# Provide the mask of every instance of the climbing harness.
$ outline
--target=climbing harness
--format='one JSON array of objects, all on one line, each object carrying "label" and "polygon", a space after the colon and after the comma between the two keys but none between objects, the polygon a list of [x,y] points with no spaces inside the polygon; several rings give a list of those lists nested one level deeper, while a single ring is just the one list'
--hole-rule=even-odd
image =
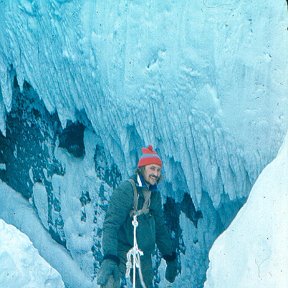
[{"label": "climbing harness", "polygon": [[140,216],[138,215],[150,213],[149,212],[150,202],[151,195],[151,191],[147,189],[145,189],[143,190],[144,202],[142,207],[139,211],[138,208],[138,204],[139,196],[135,183],[133,179],[129,179],[128,181],[130,182],[133,188],[134,196],[134,201],[133,210],[130,211],[130,217],[132,217],[135,215]]},{"label": "climbing harness", "polygon": [[133,279],[132,283],[134,288],[136,287],[136,269],[138,269],[139,276],[142,288],[146,288],[146,286],[144,282],[142,273],[141,268],[141,263],[140,258],[144,253],[138,247],[136,232],[138,224],[137,217],[142,214],[147,214],[149,211],[151,191],[149,190],[145,190],[144,197],[144,203],[142,209],[138,210],[138,203],[139,195],[138,195],[136,186],[134,180],[130,179],[129,180],[133,188],[134,194],[134,206],[132,211],[130,212],[130,216],[133,217],[132,223],[133,227],[133,233],[134,237],[133,242],[134,246],[129,250],[127,254],[126,271],[126,278],[129,278],[131,268],[132,270],[133,268]]}]

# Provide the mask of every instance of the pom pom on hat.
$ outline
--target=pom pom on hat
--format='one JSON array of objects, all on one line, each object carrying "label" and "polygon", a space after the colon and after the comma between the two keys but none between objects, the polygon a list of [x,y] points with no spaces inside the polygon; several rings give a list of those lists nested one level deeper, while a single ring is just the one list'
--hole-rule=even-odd
[{"label": "pom pom on hat", "polygon": [[150,145],[146,148],[147,147],[142,148],[142,155],[139,160],[138,163],[138,168],[148,165],[152,164],[156,164],[162,167],[162,162],[159,156],[155,150],[154,152],[152,145]]}]

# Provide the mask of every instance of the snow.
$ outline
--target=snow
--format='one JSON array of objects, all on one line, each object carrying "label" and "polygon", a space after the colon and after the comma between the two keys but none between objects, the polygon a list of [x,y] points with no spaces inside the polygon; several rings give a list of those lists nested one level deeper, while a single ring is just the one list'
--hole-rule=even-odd
[{"label": "snow", "polygon": [[[1,223],[0,251],[1,259],[1,273],[2,271],[2,259],[5,264],[5,271],[4,274],[0,274],[0,283],[7,283],[11,286],[6,287],[20,287],[28,282],[30,286],[23,286],[28,288],[37,287],[59,287],[56,285],[58,282],[60,287],[65,287],[61,286],[60,277],[57,278],[56,272],[51,272],[55,269],[60,273],[62,278],[65,283],[66,287],[85,287],[90,288],[94,287],[91,280],[87,279],[79,267],[64,248],[53,240],[49,234],[40,223],[36,214],[31,205],[23,197],[0,180],[0,219],[2,219],[7,223],[16,226],[22,233],[11,227]],[[39,253],[49,264],[43,264],[44,260],[35,251],[36,247]],[[17,271],[13,265],[13,261],[20,264]],[[31,242],[23,233],[29,236],[30,239],[33,239],[33,249]],[[19,286],[12,284],[19,278]],[[6,277],[6,272],[10,272],[12,278]],[[13,250],[19,251],[19,255],[14,255]],[[4,243],[10,238],[10,243]],[[35,258],[35,267],[32,260]],[[33,273],[38,274],[33,277]],[[53,281],[58,281],[55,285]],[[46,286],[43,286],[46,280]],[[51,265],[54,269],[49,268]],[[16,235],[14,240],[14,234]],[[39,267],[36,264],[39,263]],[[40,266],[40,269],[36,271]]]},{"label": "snow", "polygon": [[37,250],[36,250],[28,237],[13,226],[6,223],[0,218],[0,265],[1,269],[0,274],[0,287],[10,288],[37,288],[41,287],[45,288],[64,288],[64,284],[59,273],[48,264],[39,254]]},{"label": "snow", "polygon": [[210,264],[207,273],[207,280],[203,288],[214,288],[231,287],[240,288],[245,287],[249,288],[258,287],[269,288],[273,287],[282,288],[288,287],[288,256],[287,252],[288,234],[287,218],[288,213],[288,134],[277,156],[261,173],[252,189],[247,201],[229,227],[215,242],[209,253]]}]

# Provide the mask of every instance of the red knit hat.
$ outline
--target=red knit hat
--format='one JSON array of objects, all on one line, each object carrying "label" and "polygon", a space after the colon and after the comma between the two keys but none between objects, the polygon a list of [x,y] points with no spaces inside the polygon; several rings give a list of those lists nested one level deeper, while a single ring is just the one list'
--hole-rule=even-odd
[{"label": "red knit hat", "polygon": [[162,162],[156,151],[154,151],[152,145],[150,145],[146,148],[147,147],[142,148],[142,153],[143,153],[138,162],[138,168],[151,164],[156,164],[162,167]]}]

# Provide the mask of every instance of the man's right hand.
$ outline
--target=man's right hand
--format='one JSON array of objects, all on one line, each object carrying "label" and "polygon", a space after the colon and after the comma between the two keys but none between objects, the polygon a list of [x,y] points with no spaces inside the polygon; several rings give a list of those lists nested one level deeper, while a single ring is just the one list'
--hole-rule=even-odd
[{"label": "man's right hand", "polygon": [[105,286],[108,282],[109,278],[112,276],[116,285],[114,286],[117,287],[119,287],[120,277],[119,269],[117,263],[114,261],[110,259],[107,259],[103,260],[102,264],[98,272],[97,279],[97,284],[103,286]]},{"label": "man's right hand", "polygon": [[174,282],[177,275],[178,275],[177,264],[177,259],[172,260],[174,261],[166,261],[167,265],[165,275],[166,280],[167,280],[171,283],[173,283]]}]

